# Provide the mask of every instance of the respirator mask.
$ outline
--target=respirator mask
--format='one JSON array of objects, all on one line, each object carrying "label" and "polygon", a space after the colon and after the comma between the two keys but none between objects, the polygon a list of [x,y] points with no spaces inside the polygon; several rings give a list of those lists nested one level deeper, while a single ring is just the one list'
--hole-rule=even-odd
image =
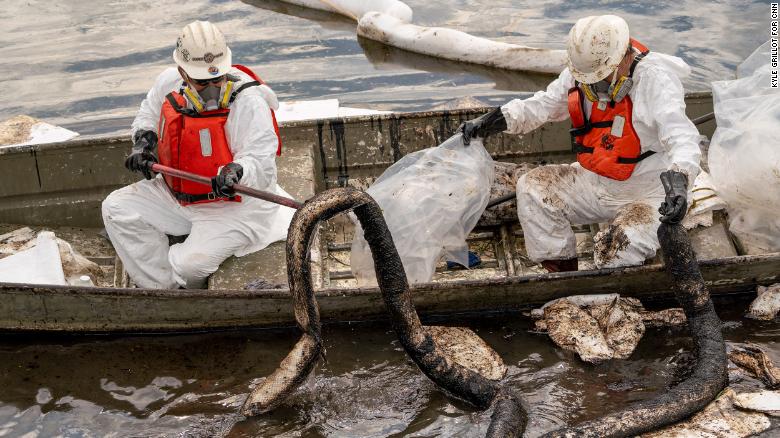
[{"label": "respirator mask", "polygon": [[593,84],[579,84],[587,99],[592,102],[608,102],[610,101],[619,102],[628,95],[633,85],[633,79],[624,75],[617,79],[617,68],[612,76],[611,81],[606,79],[600,81]]},{"label": "respirator mask", "polygon": [[194,109],[198,112],[211,111],[219,109],[226,109],[229,105],[229,98],[234,86],[234,82],[230,76],[204,80],[189,79],[194,83],[203,87],[200,91],[196,90],[189,82],[183,93]]}]

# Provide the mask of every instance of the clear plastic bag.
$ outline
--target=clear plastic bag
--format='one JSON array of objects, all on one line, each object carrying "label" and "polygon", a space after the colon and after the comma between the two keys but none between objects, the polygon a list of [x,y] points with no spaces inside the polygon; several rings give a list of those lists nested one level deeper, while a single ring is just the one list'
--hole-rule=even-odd
[{"label": "clear plastic bag", "polygon": [[780,89],[770,88],[770,47],[768,42],[759,48],[737,68],[738,79],[729,81],[719,81],[712,84],[717,126],[709,148],[709,167],[719,196],[727,203],[730,222],[730,231],[736,235],[748,253],[780,252],[780,157]]},{"label": "clear plastic bag", "polygon": [[[481,216],[489,200],[490,189],[494,179],[494,162],[479,139],[473,139],[468,146],[464,146],[461,134],[457,134],[438,146],[408,154],[385,171],[367,191],[377,202],[381,208],[403,263],[410,284],[427,282],[432,279],[436,264],[442,255],[465,266],[469,265],[466,238]],[[356,224],[355,236],[352,243],[351,268],[361,287],[376,284],[372,257],[360,226]]]}]

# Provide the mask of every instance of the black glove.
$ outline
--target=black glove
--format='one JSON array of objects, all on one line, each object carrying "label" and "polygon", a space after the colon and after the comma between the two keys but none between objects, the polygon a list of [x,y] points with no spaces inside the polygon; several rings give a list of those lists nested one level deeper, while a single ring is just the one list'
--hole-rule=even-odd
[{"label": "black glove", "polygon": [[660,220],[665,223],[674,224],[681,222],[687,212],[687,195],[688,179],[685,174],[677,171],[670,170],[661,173],[660,178],[664,187],[666,194],[665,200],[659,209],[661,216]]},{"label": "black glove", "polygon": [[485,138],[490,135],[502,132],[507,129],[507,125],[501,107],[497,107],[484,115],[466,122],[461,125],[458,129],[463,135],[463,143],[468,146],[472,138],[478,137]]},{"label": "black glove", "polygon": [[223,197],[230,197],[235,195],[235,191],[233,189],[233,185],[239,182],[243,175],[243,169],[241,165],[235,162],[231,162],[223,167],[222,168],[217,176],[211,178],[212,191],[218,196]]},{"label": "black glove", "polygon": [[151,169],[151,165],[158,162],[156,154],[158,138],[154,131],[140,130],[135,133],[133,138],[134,144],[130,155],[126,158],[125,167],[132,172],[141,172],[147,180],[152,178],[156,175]]}]

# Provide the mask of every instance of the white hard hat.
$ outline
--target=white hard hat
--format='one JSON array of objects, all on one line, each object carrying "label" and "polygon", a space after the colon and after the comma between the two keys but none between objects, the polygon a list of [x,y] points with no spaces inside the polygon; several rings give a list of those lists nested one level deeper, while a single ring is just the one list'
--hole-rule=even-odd
[{"label": "white hard hat", "polygon": [[177,41],[173,54],[174,61],[193,79],[209,79],[227,74],[231,66],[232,60],[232,55],[223,35],[217,27],[209,22],[203,21],[195,21],[184,27]]},{"label": "white hard hat", "polygon": [[567,48],[568,57],[567,65],[571,73],[577,81],[587,84],[591,84],[604,79],[618,67],[629,47],[629,28],[625,20],[615,15],[604,15],[602,16],[589,16],[578,20],[569,32]]}]

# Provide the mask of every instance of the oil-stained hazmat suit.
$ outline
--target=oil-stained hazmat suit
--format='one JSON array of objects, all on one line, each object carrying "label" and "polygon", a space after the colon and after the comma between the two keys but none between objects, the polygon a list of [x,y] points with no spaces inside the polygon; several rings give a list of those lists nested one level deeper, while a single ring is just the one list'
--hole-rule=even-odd
[{"label": "oil-stained hazmat suit", "polygon": [[[647,259],[654,256],[659,245],[656,233],[659,225],[659,208],[667,195],[658,175],[666,171],[672,171],[687,178],[689,190],[700,170],[699,132],[685,114],[684,90],[680,79],[690,74],[690,69],[682,59],[649,50],[636,64],[632,76],[633,83],[627,94],[634,107],[617,137],[628,135],[632,126],[641,145],[636,154],[642,156],[626,180],[607,177],[585,168],[580,163],[547,165],[531,170],[517,181],[517,207],[529,258],[553,271],[577,270],[576,239],[571,226],[606,222],[609,226],[597,234],[594,240],[594,261],[598,269],[641,264]],[[526,99],[515,99],[488,114],[474,126],[464,125],[464,136],[472,129],[474,137],[504,131],[515,134],[529,133],[547,122],[563,121],[570,118],[570,92],[580,85],[571,72],[573,66],[570,60],[569,65],[547,88]],[[578,23],[570,35],[569,53],[572,58],[572,38],[583,21],[591,27],[584,32],[606,34],[603,25],[617,22],[627,40],[628,27],[618,16],[586,17]],[[584,114],[589,119],[594,111],[589,101],[584,99]],[[626,49],[624,45],[618,53],[622,59]],[[605,71],[595,73],[595,78],[604,77]],[[614,133],[614,124],[605,129]],[[682,195],[687,192],[683,184]]]}]

